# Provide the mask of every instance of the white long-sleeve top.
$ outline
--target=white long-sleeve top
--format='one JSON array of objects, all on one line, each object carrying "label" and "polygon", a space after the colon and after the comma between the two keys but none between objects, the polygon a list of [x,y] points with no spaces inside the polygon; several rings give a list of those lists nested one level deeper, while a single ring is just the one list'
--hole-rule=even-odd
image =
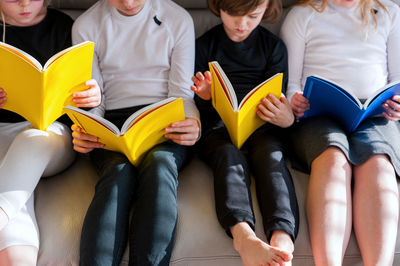
[{"label": "white long-sleeve top", "polygon": [[363,29],[360,10],[356,8],[345,8],[329,3],[324,12],[320,13],[309,6],[296,6],[288,14],[282,26],[281,36],[287,47],[289,59],[289,79],[287,93],[289,100],[297,92],[302,91],[307,77],[311,75],[318,75],[334,82],[351,92],[360,99],[366,99],[378,89],[395,80],[400,80],[400,11],[398,6],[389,0],[381,0],[388,11],[388,14],[380,7],[375,7],[377,11],[376,16],[379,25],[375,30],[375,24],[372,20],[367,32]]},{"label": "white long-sleeve top", "polygon": [[88,40],[95,42],[95,53],[93,65],[93,76],[98,82],[104,94],[101,111],[110,110],[148,104],[162,100],[168,97],[183,97],[185,116],[199,119],[198,111],[193,100],[193,93],[190,89],[191,79],[194,69],[194,43],[195,39],[193,22],[191,16],[181,7],[169,0],[147,0],[142,10],[134,16],[124,16],[105,0],[101,0],[90,8],[75,21],[72,31],[73,44]]}]

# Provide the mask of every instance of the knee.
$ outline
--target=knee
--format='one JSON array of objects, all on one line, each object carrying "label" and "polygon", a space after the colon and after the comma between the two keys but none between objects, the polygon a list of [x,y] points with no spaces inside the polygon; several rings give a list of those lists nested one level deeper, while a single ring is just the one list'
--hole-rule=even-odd
[{"label": "knee", "polygon": [[72,149],[72,138],[70,133],[61,127],[56,131],[50,131],[52,130],[45,131],[37,130],[39,129],[29,128],[24,130],[17,135],[14,141],[16,143],[22,143],[25,149],[31,150],[40,149],[43,151],[43,149],[50,150],[59,150],[62,148]]},{"label": "knee", "polygon": [[144,159],[142,163],[139,168],[139,172],[138,177],[142,186],[154,187],[152,188],[169,186],[175,188],[177,187],[178,169],[178,164],[177,160],[172,153],[166,152],[154,152],[147,155]]},{"label": "knee", "polygon": [[367,161],[360,165],[355,166],[354,169],[354,178],[357,179],[360,177],[365,179],[365,176],[369,176],[363,173],[375,173],[379,174],[379,175],[381,179],[385,177],[391,177],[389,178],[395,177],[395,173],[394,168],[389,157],[387,155],[383,154],[378,154],[369,158]]},{"label": "knee", "polygon": [[30,246],[12,246],[7,248],[0,251],[0,265],[9,266],[19,266],[17,265],[35,266],[36,264],[38,251],[36,247]]},{"label": "knee", "polygon": [[133,166],[129,163],[122,163],[111,166],[104,170],[99,181],[96,185],[96,192],[107,190],[116,191],[114,192],[119,193],[122,191],[128,191],[128,192],[132,191],[135,175],[135,170]]},{"label": "knee", "polygon": [[324,151],[317,157],[316,157],[312,163],[311,167],[313,168],[317,166],[321,166],[326,167],[326,169],[342,169],[350,170],[351,166],[344,153],[339,148],[335,147],[331,146],[333,147],[329,147]]}]

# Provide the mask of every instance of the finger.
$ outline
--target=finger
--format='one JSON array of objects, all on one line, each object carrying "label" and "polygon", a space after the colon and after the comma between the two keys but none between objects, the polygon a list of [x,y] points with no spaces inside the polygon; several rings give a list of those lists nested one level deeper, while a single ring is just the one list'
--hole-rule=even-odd
[{"label": "finger", "polygon": [[400,104],[396,101],[392,100],[388,100],[384,103],[386,104],[392,109],[395,111],[399,111],[398,110],[400,111]]},{"label": "finger", "polygon": [[198,83],[199,81],[199,80],[196,76],[192,76],[191,81],[192,79],[193,83]]},{"label": "finger", "polygon": [[296,117],[296,118],[300,118],[304,116],[304,112],[300,112],[294,111],[294,113]]},{"label": "finger", "polygon": [[75,131],[73,131],[72,134],[73,138],[77,140],[88,141],[96,143],[98,143],[98,138],[95,136],[81,132]]},{"label": "finger", "polygon": [[211,82],[211,75],[210,71],[206,71],[205,73],[205,77],[208,82]]},{"label": "finger", "polygon": [[73,131],[80,132],[82,131],[81,127],[75,124],[74,123],[71,127],[72,132]]},{"label": "finger", "polygon": [[392,98],[392,100],[400,104],[400,95],[394,95]]},{"label": "finger", "polygon": [[282,92],[280,99],[281,103],[285,104],[286,105],[290,105],[288,100]]},{"label": "finger", "polygon": [[275,106],[279,108],[279,105],[281,105],[281,101],[272,94],[269,94],[268,97],[274,106]]},{"label": "finger", "polygon": [[387,120],[396,121],[400,120],[400,118],[397,118],[389,115],[388,113],[384,112],[382,113],[383,115]]},{"label": "finger", "polygon": [[197,136],[196,136],[193,134],[167,134],[164,136],[168,139],[172,140],[172,141],[181,145],[184,145],[189,146],[194,144],[197,140]]},{"label": "finger", "polygon": [[[271,112],[275,114],[278,112],[279,112],[279,108],[272,103],[267,98],[263,98],[262,101],[262,105],[263,105]],[[280,105],[280,102],[279,103]]]},{"label": "finger", "polygon": [[186,118],[186,119],[179,121],[177,121],[171,124],[171,127],[175,127],[188,126],[197,126],[199,125],[197,120],[192,118]]},{"label": "finger", "polygon": [[73,96],[74,99],[84,98],[98,95],[99,93],[99,89],[98,87],[94,87],[83,91],[74,93]]},{"label": "finger", "polygon": [[196,74],[196,78],[197,77],[199,81],[203,81],[204,80],[204,76],[201,72],[197,72]]},{"label": "finger", "polygon": [[191,84],[190,89],[195,93],[199,92],[198,91],[198,88],[196,86],[192,85]]},{"label": "finger", "polygon": [[88,98],[85,98],[73,101],[75,102],[77,107],[95,107],[99,105],[101,101],[96,97],[92,97]]},{"label": "finger", "polygon": [[260,111],[258,110],[256,113],[260,118],[261,119],[264,121],[271,123],[273,118],[274,117],[267,116]]},{"label": "finger", "polygon": [[198,134],[199,130],[198,128],[191,126],[188,126],[184,127],[170,127],[165,129],[166,133],[170,133],[185,134]]},{"label": "finger", "polygon": [[94,79],[92,79],[85,82],[86,87],[87,86],[91,86],[90,87],[94,86],[98,86],[98,84],[96,80]]},{"label": "finger", "polygon": [[74,146],[79,147],[80,150],[86,150],[84,149],[91,150],[92,150],[96,148],[103,148],[103,146],[102,144],[98,142],[94,142],[82,140],[76,139],[74,138],[72,142],[73,142]]},{"label": "finger", "polygon": [[82,147],[75,145],[74,144],[73,149],[76,151],[82,153],[87,153],[92,151],[94,149],[90,149]]},{"label": "finger", "polygon": [[[275,116],[275,114],[262,104],[259,104],[258,107],[258,112],[259,110],[261,114],[267,117],[270,117],[271,118]],[[267,101],[269,102],[268,99]]]}]

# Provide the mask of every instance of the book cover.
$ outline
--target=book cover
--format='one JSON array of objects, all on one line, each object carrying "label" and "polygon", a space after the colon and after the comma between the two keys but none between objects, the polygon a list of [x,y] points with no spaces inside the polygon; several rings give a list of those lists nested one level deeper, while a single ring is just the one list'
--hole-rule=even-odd
[{"label": "book cover", "polygon": [[254,131],[266,122],[257,116],[258,104],[260,104],[262,99],[271,93],[277,98],[280,99],[281,95],[283,78],[283,74],[279,73],[266,80],[251,90],[243,99],[240,103],[237,102],[237,98],[233,87],[226,75],[220,66],[217,61],[209,62],[209,66],[211,75],[211,96],[212,104],[222,119],[229,133],[233,144],[240,149],[243,144]]},{"label": "book cover", "polygon": [[76,107],[68,106],[64,108],[65,113],[69,116],[74,123],[82,128],[83,132],[98,137],[100,142],[105,144],[105,149],[120,152],[126,155],[133,165],[138,165],[142,157],[149,149],[158,144],[167,140],[164,136],[166,134],[164,129],[175,122],[184,120],[185,116],[182,98],[177,98],[171,97],[164,100],[147,106],[132,114],[124,123],[120,130],[114,124],[102,117]]},{"label": "book cover", "polygon": [[304,118],[320,115],[328,115],[334,117],[343,124],[347,131],[353,132],[365,118],[381,114],[385,110],[382,106],[383,103],[395,95],[400,94],[400,82],[398,81],[389,84],[379,89],[369,98],[363,103],[354,95],[344,89],[339,85],[333,82],[317,76],[309,76],[307,78],[303,93],[303,96],[309,99],[310,109],[305,112]]},{"label": "book cover", "polygon": [[91,78],[94,44],[93,42],[84,42],[68,48],[52,56],[43,66],[34,58],[20,49],[4,43],[0,42],[0,71],[2,74],[0,77],[0,87],[3,88],[7,95],[7,99],[3,108],[19,114],[31,123],[33,127],[44,130],[52,123],[63,114],[63,107],[67,105],[75,105],[72,101],[72,93],[85,90],[88,88],[83,84]]}]

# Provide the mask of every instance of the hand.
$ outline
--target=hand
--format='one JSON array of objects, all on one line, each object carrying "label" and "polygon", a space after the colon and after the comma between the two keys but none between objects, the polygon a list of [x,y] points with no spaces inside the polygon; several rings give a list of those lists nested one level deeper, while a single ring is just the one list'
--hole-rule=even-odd
[{"label": "hand", "polygon": [[391,98],[388,100],[383,104],[382,105],[385,110],[385,112],[383,112],[383,116],[387,119],[389,120],[396,121],[400,120],[400,95],[396,95]]},{"label": "hand", "polygon": [[164,135],[168,139],[169,139],[178,144],[188,146],[194,145],[198,139],[200,132],[200,128],[199,123],[196,119],[192,118],[186,118],[185,120],[176,122],[171,124],[172,125],[168,127],[164,130],[168,133]]},{"label": "hand", "polygon": [[96,80],[92,79],[85,82],[85,85],[90,87],[86,90],[81,92],[77,92],[73,94],[73,101],[75,102],[77,107],[95,107],[99,105],[101,101],[101,91]]},{"label": "hand", "polygon": [[191,86],[191,90],[198,95],[201,99],[206,100],[210,100],[211,96],[211,75],[209,71],[205,71],[204,76],[201,72],[197,72],[195,76],[192,77],[192,80],[195,84]]},{"label": "hand", "polygon": [[73,145],[74,150],[83,153],[87,153],[91,151],[96,148],[104,148],[104,144],[98,142],[98,138],[96,137],[82,132],[82,129],[78,126],[74,124],[74,125],[71,126],[72,131],[73,131],[72,135],[73,139]]},{"label": "hand", "polygon": [[265,97],[258,106],[257,114],[261,119],[265,121],[284,128],[288,127],[293,124],[294,120],[294,116],[288,100],[282,93],[279,101],[274,95],[270,94],[268,96],[269,100]]},{"label": "hand", "polygon": [[298,92],[292,97],[290,105],[296,117],[299,118],[305,115],[303,114],[310,108],[309,104],[308,99],[303,96],[301,92]]},{"label": "hand", "polygon": [[7,100],[5,91],[1,88],[0,89],[0,108],[1,108],[3,107],[6,100]]}]

